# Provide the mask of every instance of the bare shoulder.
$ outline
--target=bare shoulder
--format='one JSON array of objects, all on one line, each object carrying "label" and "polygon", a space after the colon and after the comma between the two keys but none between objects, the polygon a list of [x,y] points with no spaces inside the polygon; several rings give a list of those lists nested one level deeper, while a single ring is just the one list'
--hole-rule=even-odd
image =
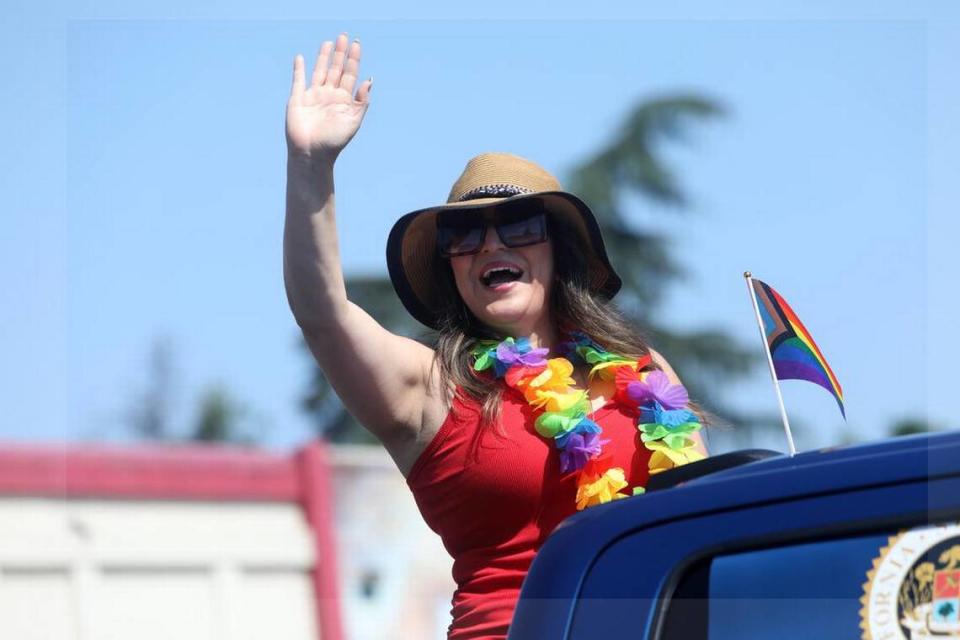
[{"label": "bare shoulder", "polygon": [[660,353],[651,348],[649,350],[652,361],[661,369],[674,384],[680,384],[680,379],[669,363]]}]

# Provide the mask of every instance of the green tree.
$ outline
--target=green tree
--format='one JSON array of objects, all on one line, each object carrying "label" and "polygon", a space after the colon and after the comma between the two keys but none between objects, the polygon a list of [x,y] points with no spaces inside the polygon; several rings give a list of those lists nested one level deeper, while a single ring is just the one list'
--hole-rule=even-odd
[{"label": "green tree", "polygon": [[[728,382],[747,373],[759,359],[721,331],[708,329],[681,333],[661,324],[656,311],[668,287],[684,275],[683,267],[672,257],[666,238],[630,222],[626,200],[633,195],[663,206],[657,210],[682,211],[689,203],[678,179],[658,156],[662,140],[682,140],[691,121],[715,119],[724,113],[717,103],[701,96],[673,95],[644,101],[630,112],[612,141],[576,166],[561,182],[585,201],[598,217],[610,257],[625,283],[617,298],[621,308],[647,331],[653,345],[671,361],[696,399],[723,422],[749,427],[777,423],[773,420],[740,414],[724,403],[718,389]],[[386,276],[347,277],[348,296],[391,331],[414,337],[426,332],[405,312]],[[318,432],[331,441],[374,442],[373,438],[347,414],[317,366],[301,405],[315,417]]]},{"label": "green tree", "polygon": [[663,324],[657,312],[668,288],[687,276],[684,268],[671,254],[667,238],[630,222],[630,196],[637,196],[655,205],[658,212],[677,214],[688,209],[689,201],[676,175],[661,160],[658,153],[663,142],[683,142],[691,122],[716,119],[724,115],[724,109],[715,101],[697,95],[673,95],[654,98],[639,104],[627,116],[612,141],[576,166],[565,184],[591,207],[601,225],[609,256],[624,281],[623,289],[617,296],[618,305],[646,331],[653,346],[667,357],[681,375],[692,396],[714,414],[720,424],[736,425],[743,436],[759,427],[777,428],[776,416],[745,415],[723,401],[721,390],[726,382],[747,375],[760,358],[756,350],[745,348],[724,332],[714,329],[680,332]]},{"label": "green tree", "polygon": [[938,430],[923,418],[903,418],[890,425],[888,432],[890,436],[895,437],[925,433]]},{"label": "green tree", "polygon": [[242,444],[254,444],[258,439],[257,435],[263,425],[253,422],[253,416],[249,409],[231,395],[222,384],[209,385],[201,394],[193,423],[186,428],[175,426],[173,418],[176,392],[179,387],[174,345],[169,335],[154,338],[150,348],[145,369],[145,382],[143,390],[133,397],[125,413],[125,423],[132,435],[140,440],[174,442],[180,441],[227,442]]},{"label": "green tree", "polygon": [[249,410],[230,395],[226,388],[219,384],[208,386],[201,396],[194,424],[188,439],[200,442],[226,442],[249,445],[256,441],[255,433],[245,428],[251,416]]},{"label": "green tree", "polygon": [[172,438],[170,416],[174,401],[176,373],[172,340],[167,336],[161,336],[154,339],[150,346],[146,365],[144,369],[146,378],[143,390],[134,397],[126,412],[125,422],[134,436],[144,440],[158,441]]}]

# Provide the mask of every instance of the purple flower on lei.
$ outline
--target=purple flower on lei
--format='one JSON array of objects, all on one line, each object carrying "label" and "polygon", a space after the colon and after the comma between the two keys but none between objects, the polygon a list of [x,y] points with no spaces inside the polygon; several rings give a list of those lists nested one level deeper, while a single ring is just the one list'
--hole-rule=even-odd
[{"label": "purple flower on lei", "polygon": [[496,347],[495,372],[498,377],[502,377],[510,367],[516,364],[524,366],[541,366],[546,364],[545,356],[550,352],[548,348],[531,349],[529,338],[520,338],[515,341],[505,340]]},{"label": "purple flower on lei", "polygon": [[606,444],[609,440],[600,440],[598,434],[594,433],[583,434],[571,432],[565,440],[565,446],[560,452],[560,470],[562,474],[582,468],[590,458],[600,453],[602,445]]},{"label": "purple flower on lei", "polygon": [[651,401],[657,402],[665,409],[681,409],[685,407],[689,400],[687,392],[683,386],[678,384],[672,384],[665,373],[661,371],[652,371],[646,377],[644,381],[631,382],[627,387],[627,395],[641,406]]}]

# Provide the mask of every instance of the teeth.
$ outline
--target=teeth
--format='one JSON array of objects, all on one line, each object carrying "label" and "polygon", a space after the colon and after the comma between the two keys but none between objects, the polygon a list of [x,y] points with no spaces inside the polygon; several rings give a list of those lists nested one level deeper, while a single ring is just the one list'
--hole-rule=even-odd
[{"label": "teeth", "polygon": [[520,270],[506,267],[498,267],[487,270],[483,273],[483,278],[487,279],[493,274],[500,271],[504,271],[509,273],[513,275],[520,275]]},{"label": "teeth", "polygon": [[491,277],[495,274],[501,272],[507,273],[518,278],[522,275],[522,271],[520,269],[507,267],[495,267],[490,269],[489,269],[482,274],[481,279],[485,285],[489,285]]}]

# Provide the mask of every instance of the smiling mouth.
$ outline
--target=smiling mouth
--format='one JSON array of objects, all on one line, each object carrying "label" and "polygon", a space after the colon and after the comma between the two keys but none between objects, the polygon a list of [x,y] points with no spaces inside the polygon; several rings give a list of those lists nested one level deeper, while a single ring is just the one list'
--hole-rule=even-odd
[{"label": "smiling mouth", "polygon": [[508,267],[497,267],[487,271],[481,275],[480,279],[484,286],[492,288],[505,283],[513,282],[521,278],[523,274],[522,270]]}]

